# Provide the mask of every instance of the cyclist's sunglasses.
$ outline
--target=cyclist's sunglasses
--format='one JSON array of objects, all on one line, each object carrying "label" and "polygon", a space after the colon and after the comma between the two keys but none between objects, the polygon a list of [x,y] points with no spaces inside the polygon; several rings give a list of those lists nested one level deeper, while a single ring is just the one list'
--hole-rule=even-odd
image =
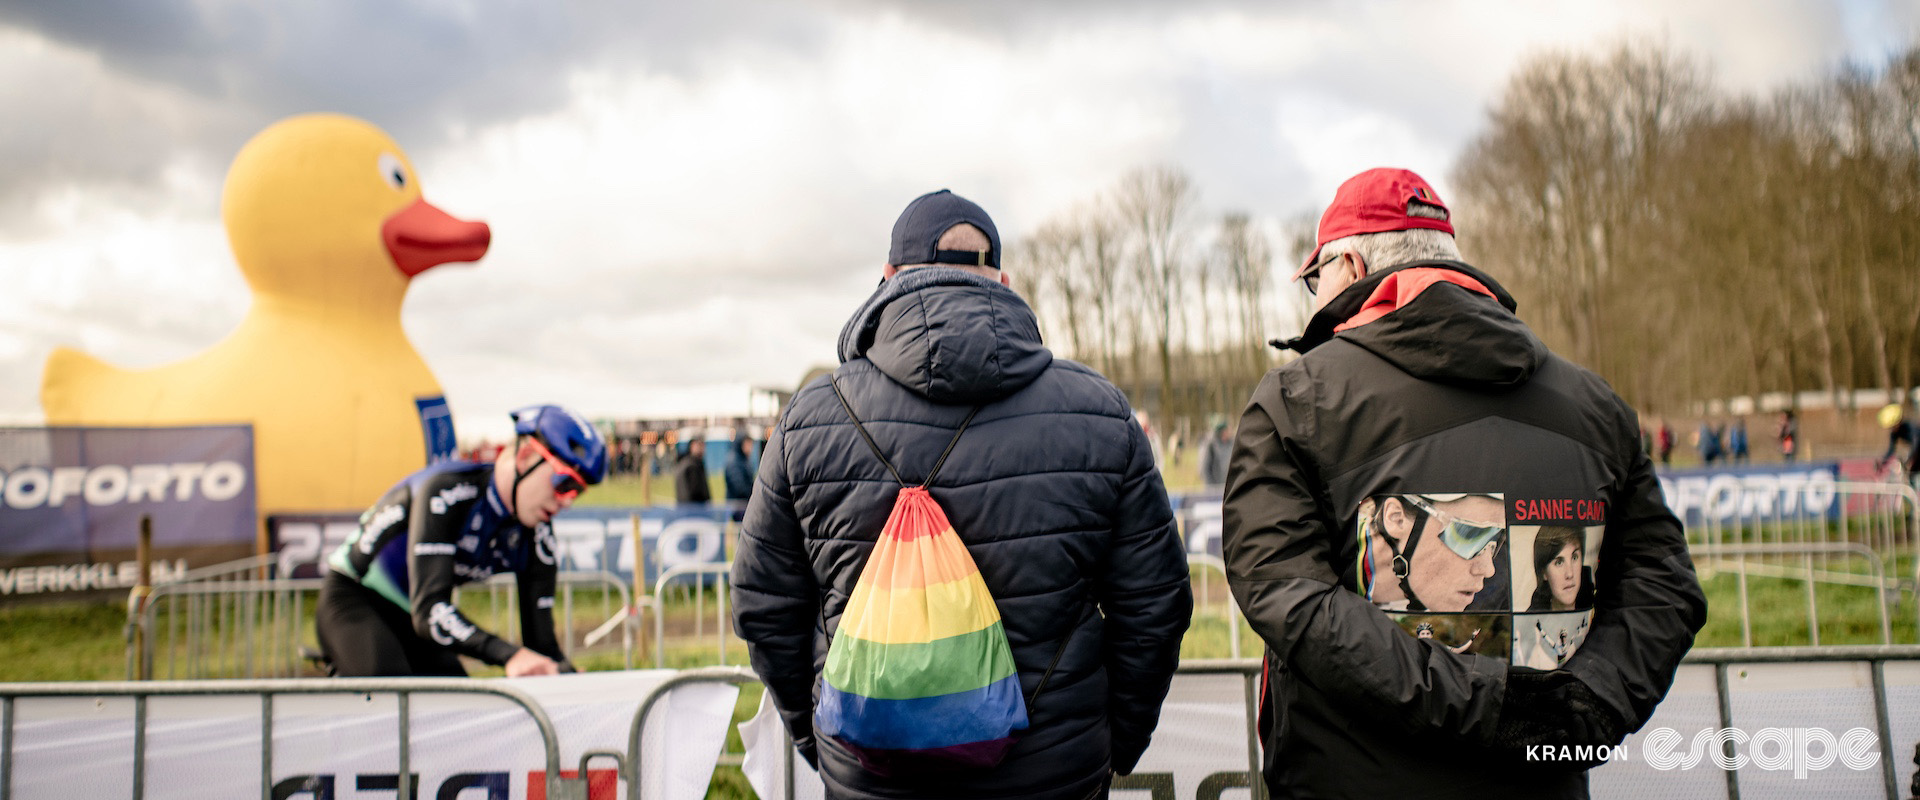
[{"label": "cyclist's sunglasses", "polygon": [[1488,525],[1461,520],[1437,509],[1424,498],[1416,495],[1404,495],[1403,497],[1432,517],[1447,520],[1440,532],[1440,539],[1449,549],[1462,558],[1470,560],[1478,556],[1482,550],[1492,546],[1492,555],[1497,556],[1505,539],[1501,536],[1506,530],[1504,525]]},{"label": "cyclist's sunglasses", "polygon": [[553,485],[557,497],[564,501],[571,501],[586,489],[587,483],[579,472],[562,461],[536,437],[529,437],[528,440],[554,468]]}]

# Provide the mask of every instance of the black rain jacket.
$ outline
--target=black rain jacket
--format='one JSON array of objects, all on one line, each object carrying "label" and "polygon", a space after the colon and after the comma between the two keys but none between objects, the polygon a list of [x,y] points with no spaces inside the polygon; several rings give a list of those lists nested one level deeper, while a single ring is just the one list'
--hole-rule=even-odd
[{"label": "black rain jacket", "polygon": [[1110,769],[1129,772],[1147,746],[1176,666],[1192,603],[1185,556],[1151,450],[1123,395],[1095,371],[1052,355],[1041,343],[1035,317],[1021,297],[999,283],[956,269],[923,266],[888,279],[847,325],[834,378],[879,446],[910,483],[922,481],[974,405],[982,406],[930,487],[997,602],[1025,696],[1032,696],[1051,663],[1058,663],[1030,707],[1030,725],[998,768],[915,779],[875,777],[838,743],[814,736],[813,711],[829,642],[901,487],[869,450],[824,376],[796,393],[766,446],[734,559],[735,627],[802,753],[819,768],[831,798],[1085,798],[1106,781]]},{"label": "black rain jacket", "polygon": [[[1292,344],[1304,356],[1265,375],[1241,418],[1224,496],[1224,553],[1233,594],[1267,646],[1265,776],[1276,797],[1585,797],[1585,772],[1536,763],[1492,745],[1510,665],[1539,657],[1577,676],[1634,731],[1650,717],[1705,617],[1705,600],[1692,568],[1681,525],[1665,505],[1631,411],[1598,376],[1550,353],[1515,315],[1512,298],[1491,279],[1463,263],[1420,262],[1371,273],[1335,298]],[[1499,568],[1464,613],[1390,613],[1363,596],[1367,555],[1359,528],[1367,499],[1400,494],[1492,494],[1506,505]],[[1588,614],[1526,615],[1536,571],[1528,543],[1539,524],[1578,525],[1586,533],[1595,586]],[[1385,317],[1337,333],[1394,275],[1412,268],[1436,268],[1481,282],[1493,297],[1443,281],[1399,302]],[[1454,632],[1483,631],[1468,654],[1450,652],[1451,642],[1408,635],[1420,621]],[[1374,570],[1375,587],[1399,586],[1391,566]],[[1574,633],[1570,641],[1536,634],[1538,624]]]}]

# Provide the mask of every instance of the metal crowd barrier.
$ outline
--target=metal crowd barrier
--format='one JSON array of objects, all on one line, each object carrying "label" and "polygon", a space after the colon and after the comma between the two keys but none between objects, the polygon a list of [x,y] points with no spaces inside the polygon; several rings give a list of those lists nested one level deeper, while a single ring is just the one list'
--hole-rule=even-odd
[{"label": "metal crowd barrier", "polygon": [[[1755,509],[1740,496],[1734,499],[1742,505],[1727,514],[1703,508],[1701,524],[1689,526],[1687,538],[1704,578],[1718,571],[1739,575],[1744,645],[1752,646],[1747,588],[1748,576],[1800,581],[1807,585],[1810,643],[1820,645],[1815,584],[1876,588],[1883,614],[1888,603],[1920,594],[1920,496],[1906,483],[1837,482],[1832,485],[1832,513],[1807,513],[1798,500],[1783,502],[1770,499]],[[1920,602],[1915,602],[1914,629],[1920,637]],[[1866,561],[1868,572],[1836,567]],[[1890,621],[1883,629],[1883,644],[1892,642]],[[1903,558],[1909,569],[1898,571]]]},{"label": "metal crowd barrier", "polygon": [[[248,558],[187,572],[180,580],[153,586],[145,604],[129,606],[127,629],[127,678],[160,677],[155,668],[163,667],[167,679],[294,677],[311,673],[308,661],[317,654],[310,618],[323,579],[274,577],[280,568],[273,555]],[[574,654],[575,587],[596,586],[602,590],[603,607],[611,604],[616,596],[622,610],[631,606],[631,591],[621,577],[606,571],[562,571],[558,576],[560,595],[556,618],[567,653]],[[517,588],[513,575],[501,575],[477,586],[469,585],[461,594],[484,592],[495,619],[503,620],[503,633],[518,637]],[[636,618],[618,624],[626,668],[633,668]]]},{"label": "metal crowd barrier", "polygon": [[[669,584],[680,578],[702,575],[716,576],[716,593],[715,631],[717,642],[717,658],[720,663],[725,664],[728,639],[731,635],[731,620],[727,611],[730,583],[731,561],[717,564],[694,564],[674,566],[661,571],[654,584],[653,596],[655,668],[666,668],[666,612],[663,598]],[[696,641],[705,637],[705,591],[697,584],[693,592],[696,608],[694,617]]]},{"label": "metal crowd barrier", "polygon": [[131,697],[134,701],[132,800],[142,800],[146,793],[147,699],[153,697],[260,695],[261,702],[260,797],[273,798],[274,696],[289,694],[395,694],[398,703],[396,776],[411,776],[410,761],[412,753],[409,700],[416,693],[497,695],[520,706],[537,726],[544,747],[546,792],[548,798],[586,798],[587,778],[583,770],[575,780],[562,778],[557,736],[552,722],[536,700],[518,689],[460,679],[362,679],[306,680],[118,682],[68,682],[0,684],[0,776],[0,800],[12,800],[16,701],[22,698],[82,697],[86,698]]},{"label": "metal crowd barrier", "polygon": [[[1227,571],[1223,559],[1207,554],[1189,553],[1187,559],[1190,572],[1198,568],[1201,572],[1201,583],[1195,595],[1195,613],[1203,611],[1206,598],[1210,596],[1210,573],[1218,572],[1223,586],[1227,584]],[[1224,604],[1230,658],[1237,659],[1242,657],[1241,642],[1241,613],[1237,603],[1230,592]]]}]

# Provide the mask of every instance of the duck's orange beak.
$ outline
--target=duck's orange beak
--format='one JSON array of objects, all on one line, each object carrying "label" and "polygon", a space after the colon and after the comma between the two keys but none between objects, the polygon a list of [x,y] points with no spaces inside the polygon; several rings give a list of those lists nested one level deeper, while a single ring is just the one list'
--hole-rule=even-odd
[{"label": "duck's orange beak", "polygon": [[490,228],[486,223],[459,220],[430,204],[422,198],[392,215],[381,225],[382,240],[398,268],[408,279],[440,263],[475,261],[482,257],[490,245]]}]

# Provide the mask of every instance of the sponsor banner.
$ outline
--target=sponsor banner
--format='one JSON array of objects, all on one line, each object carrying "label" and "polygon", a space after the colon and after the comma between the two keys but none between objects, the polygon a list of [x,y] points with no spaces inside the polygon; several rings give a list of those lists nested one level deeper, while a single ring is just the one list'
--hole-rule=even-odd
[{"label": "sponsor banner", "polygon": [[[726,563],[725,529],[728,512],[723,508],[671,507],[570,509],[556,516],[552,523],[560,571],[611,571],[630,581],[636,564],[632,531],[636,515],[642,539],[644,579],[650,586],[664,568],[690,564]],[[359,522],[355,513],[273,515],[267,522],[282,576],[319,577],[326,557],[352,535]]]},{"label": "sponsor banner", "polygon": [[1218,557],[1222,556],[1222,496],[1217,492],[1198,492],[1172,495],[1170,499],[1189,554],[1204,554]]},{"label": "sponsor banner", "polygon": [[1840,512],[1837,462],[1794,465],[1660,472],[1658,479],[1666,502],[1675,515],[1688,527],[1706,524],[1736,524],[1769,520],[1835,520]]},{"label": "sponsor banner", "polygon": [[251,426],[196,426],[159,428],[0,428],[0,603],[17,596],[124,588],[131,585],[141,516],[152,516],[154,556],[161,575],[250,555],[254,546],[256,518],[253,439]]},{"label": "sponsor banner", "polygon": [[[410,777],[414,797],[527,800],[546,797],[544,745],[536,726],[521,706],[493,695],[418,693],[409,697]],[[394,694],[278,695],[273,698],[272,797],[302,800],[394,796],[397,786],[399,708]],[[133,797],[132,698],[61,697],[16,699],[11,773],[14,798]],[[147,701],[144,797],[157,799],[261,796],[262,697],[239,690],[227,695],[153,698]],[[738,693],[737,687],[719,682],[678,686],[654,705],[642,740],[640,797],[693,799],[703,797],[721,751]],[[509,686],[531,694],[552,720],[564,770],[573,771],[585,751],[626,752],[632,719],[646,695],[676,673],[668,669],[481,681]],[[610,758],[589,762],[589,800],[612,800],[629,796]]]}]

